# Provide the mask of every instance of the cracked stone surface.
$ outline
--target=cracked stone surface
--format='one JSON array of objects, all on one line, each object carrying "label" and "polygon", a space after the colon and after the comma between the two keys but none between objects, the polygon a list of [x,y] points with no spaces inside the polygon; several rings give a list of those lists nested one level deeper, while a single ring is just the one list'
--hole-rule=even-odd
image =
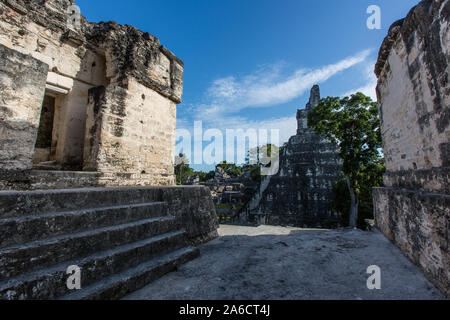
[{"label": "cracked stone surface", "polygon": [[[305,229],[264,226],[258,228],[222,225],[219,230],[220,237],[201,247],[201,257],[182,266],[175,272],[169,274],[125,298],[129,300],[150,300],[171,299],[204,300],[219,299],[234,300],[273,299],[277,300],[304,299],[338,299],[355,300],[378,299],[445,299],[442,295],[406,257],[378,231],[366,231],[344,229],[330,230]],[[366,283],[369,276],[366,271],[370,265],[378,265],[381,269],[381,290],[368,290]]]}]

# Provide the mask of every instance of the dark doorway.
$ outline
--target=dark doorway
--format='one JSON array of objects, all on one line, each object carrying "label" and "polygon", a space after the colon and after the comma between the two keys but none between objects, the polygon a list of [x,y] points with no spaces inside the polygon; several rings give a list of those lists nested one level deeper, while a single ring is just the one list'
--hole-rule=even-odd
[{"label": "dark doorway", "polygon": [[45,95],[42,107],[37,139],[35,149],[34,163],[37,164],[48,161],[50,161],[51,149],[52,145],[53,127],[54,118],[55,110],[55,98],[51,96]]}]

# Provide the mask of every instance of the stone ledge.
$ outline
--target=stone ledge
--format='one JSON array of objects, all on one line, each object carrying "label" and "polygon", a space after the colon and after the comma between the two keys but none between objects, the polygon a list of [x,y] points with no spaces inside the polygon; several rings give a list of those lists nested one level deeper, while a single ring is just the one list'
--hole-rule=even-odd
[{"label": "stone ledge", "polygon": [[8,6],[12,9],[21,14],[24,15],[28,14],[28,10],[23,6],[20,4],[15,0],[6,0],[5,3]]},{"label": "stone ledge", "polygon": [[389,187],[398,188],[403,188],[413,190],[420,190],[426,192],[434,192],[444,194],[450,194],[450,167],[444,167],[442,168],[435,168],[427,170],[406,170],[394,172],[390,171],[387,171],[384,176],[384,184]]},{"label": "stone ledge", "polygon": [[21,190],[25,191],[40,190],[65,189],[72,189],[92,187],[106,187],[110,188],[119,187],[141,187],[157,185],[169,186],[174,184],[174,177],[171,175],[158,175],[135,173],[110,173],[79,171],[51,171],[29,170],[0,170],[0,190]]}]

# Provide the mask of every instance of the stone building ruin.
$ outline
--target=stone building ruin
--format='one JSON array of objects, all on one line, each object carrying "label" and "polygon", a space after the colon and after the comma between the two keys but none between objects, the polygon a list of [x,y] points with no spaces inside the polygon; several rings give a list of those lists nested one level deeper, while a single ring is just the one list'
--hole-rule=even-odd
[{"label": "stone building ruin", "polygon": [[[38,173],[29,170],[80,171],[96,174],[79,175],[70,179],[62,175],[70,185],[174,185],[173,160],[176,120],[176,105],[181,102],[183,82],[183,62],[162,45],[157,38],[128,25],[124,26],[112,22],[88,23],[82,16],[80,26],[70,24],[70,9],[75,3],[69,0],[33,1],[6,0],[0,2],[0,52],[3,62],[0,77],[2,93],[1,119],[2,129],[0,140],[2,152],[0,156],[1,184],[4,188],[16,188],[19,183],[22,187],[30,181],[28,188],[42,188],[46,186],[36,182]],[[10,184],[16,180],[16,186]]]},{"label": "stone building ruin", "polygon": [[[176,123],[176,105],[181,102],[183,83],[183,62],[161,44],[157,38],[133,27],[112,22],[90,23],[80,15],[80,24],[73,23],[74,2],[70,0],[0,0],[0,299],[118,299],[158,278],[199,255],[199,249],[193,246],[217,238],[217,218],[209,190],[201,186],[175,187],[173,159]],[[81,290],[74,290],[66,285],[68,266],[76,266],[80,269]]]},{"label": "stone building ruin", "polygon": [[449,247],[450,199],[449,177],[450,161],[450,89],[449,85],[450,11],[450,0],[424,0],[411,10],[406,18],[393,24],[381,47],[376,68],[378,79],[377,93],[379,102],[382,125],[383,148],[387,171],[384,177],[385,188],[374,189],[375,218],[378,228],[404,252],[406,256],[422,269],[427,277],[448,296],[450,292],[449,286],[450,272]]}]

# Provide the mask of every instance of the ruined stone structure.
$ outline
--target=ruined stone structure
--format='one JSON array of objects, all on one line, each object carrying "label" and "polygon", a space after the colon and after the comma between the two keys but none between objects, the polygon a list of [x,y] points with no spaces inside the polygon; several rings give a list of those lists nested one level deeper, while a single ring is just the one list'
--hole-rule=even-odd
[{"label": "ruined stone structure", "polygon": [[387,237],[391,240],[448,296],[450,292],[450,264],[448,248],[449,244],[450,202],[449,174],[450,160],[450,89],[449,85],[450,11],[450,0],[427,0],[420,3],[410,11],[406,18],[393,24],[381,48],[376,68],[378,79],[377,91],[382,123],[383,146],[387,171],[384,179],[385,187],[374,189],[374,200],[376,224]]},{"label": "ruined stone structure", "polygon": [[[176,104],[181,101],[182,91],[183,62],[159,43],[158,39],[134,28],[113,23],[89,23],[81,16],[78,24],[74,2],[70,0],[0,0],[0,299],[114,299],[140,288],[199,254],[198,248],[190,247],[217,238],[217,218],[209,189],[201,186],[171,187],[174,183],[173,157],[175,140]],[[80,268],[81,290],[70,290],[67,286],[67,268],[74,265]]]},{"label": "ruined stone structure", "polygon": [[28,187],[33,188],[43,188],[39,175],[30,169],[42,169],[93,172],[97,174],[80,174],[72,179],[66,176],[62,180],[69,180],[71,187],[78,185],[174,185],[173,168],[173,159],[176,119],[176,104],[181,102],[183,79],[183,62],[162,45],[158,39],[133,27],[119,25],[113,22],[103,23],[88,23],[81,15],[79,25],[71,21],[75,14],[71,12],[74,3],[70,0],[35,0],[31,1],[15,0],[1,0],[0,5],[0,54],[3,62],[0,71],[0,82],[2,103],[0,111],[1,130],[0,141],[2,152],[0,156],[1,184],[4,188]]},{"label": "ruined stone structure", "polygon": [[278,174],[264,177],[261,183],[260,188],[248,206],[249,220],[264,224],[283,225],[302,227],[337,227],[340,223],[340,216],[330,208],[334,198],[333,184],[340,179],[341,161],[338,155],[337,146],[318,135],[308,126],[307,119],[308,111],[319,103],[320,97],[319,86],[313,86],[309,102],[304,110],[298,110],[297,116],[298,126],[297,135],[291,137],[285,150],[280,156],[280,166]]}]

